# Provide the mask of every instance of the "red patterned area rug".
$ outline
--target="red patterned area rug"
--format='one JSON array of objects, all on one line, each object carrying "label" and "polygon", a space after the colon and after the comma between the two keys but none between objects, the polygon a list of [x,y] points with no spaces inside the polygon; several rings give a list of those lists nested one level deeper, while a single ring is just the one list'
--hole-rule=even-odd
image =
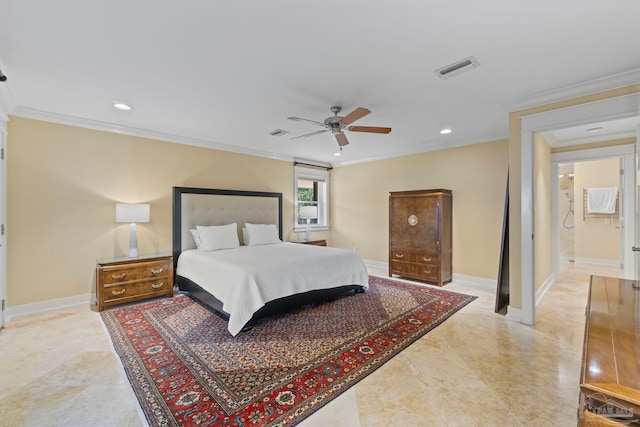
[{"label": "red patterned area rug", "polygon": [[107,310],[100,313],[150,426],[288,426],[295,425],[362,379],[473,300],[473,296],[371,276],[370,287],[366,293],[345,296],[259,321],[252,330],[233,337],[228,333],[226,322],[205,306],[185,295]]}]

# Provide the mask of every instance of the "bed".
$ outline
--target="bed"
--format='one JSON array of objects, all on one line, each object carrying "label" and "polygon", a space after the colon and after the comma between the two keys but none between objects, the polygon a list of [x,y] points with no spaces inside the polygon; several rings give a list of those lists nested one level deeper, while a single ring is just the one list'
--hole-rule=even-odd
[{"label": "bed", "polygon": [[[368,275],[363,262],[356,253],[343,249],[282,242],[282,193],[276,193],[178,187],[173,188],[173,251],[176,275],[175,282],[181,291],[187,292],[212,308],[228,321],[228,329],[232,336],[251,328],[258,319],[329,298],[363,292],[368,288]],[[198,249],[191,230],[200,229],[202,233],[211,229],[234,229],[239,246],[215,250]],[[256,230],[261,232],[267,229],[276,235],[264,245],[256,238]],[[250,237],[243,228],[249,228],[253,245],[245,241]]]}]

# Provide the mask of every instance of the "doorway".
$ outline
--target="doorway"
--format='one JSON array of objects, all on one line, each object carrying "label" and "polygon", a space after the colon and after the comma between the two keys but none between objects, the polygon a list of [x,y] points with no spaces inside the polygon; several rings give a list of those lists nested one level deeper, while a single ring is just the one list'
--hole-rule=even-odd
[{"label": "doorway", "polygon": [[[596,265],[618,269],[621,277],[634,278],[633,254],[630,249],[634,240],[634,183],[635,167],[634,146],[630,144],[615,146],[556,153],[551,155],[552,169],[552,242],[552,260],[555,277],[559,277],[560,261],[567,261],[588,266]],[[618,187],[618,191],[614,214],[595,214],[588,212],[587,193],[588,188],[606,188]]]},{"label": "doorway", "polygon": [[[601,265],[619,267],[623,264],[620,245],[624,238],[620,221],[621,212],[620,207],[624,202],[624,196],[620,191],[620,172],[623,168],[620,157],[600,159],[558,164],[558,182],[557,211],[554,217],[558,224],[557,246],[559,262],[571,262],[581,264]],[[613,203],[610,210],[603,212],[594,212],[589,206],[589,191],[604,191],[606,189],[611,191]]]}]

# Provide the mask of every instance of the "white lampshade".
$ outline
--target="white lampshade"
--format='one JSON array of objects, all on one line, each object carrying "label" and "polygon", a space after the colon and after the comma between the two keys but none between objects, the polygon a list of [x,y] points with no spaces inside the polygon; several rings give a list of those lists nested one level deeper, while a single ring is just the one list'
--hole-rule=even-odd
[{"label": "white lampshade", "polygon": [[317,206],[304,206],[300,207],[299,217],[303,219],[314,219],[318,217],[318,211]]},{"label": "white lampshade", "polygon": [[145,223],[150,221],[150,204],[134,204],[116,203],[116,223]]}]

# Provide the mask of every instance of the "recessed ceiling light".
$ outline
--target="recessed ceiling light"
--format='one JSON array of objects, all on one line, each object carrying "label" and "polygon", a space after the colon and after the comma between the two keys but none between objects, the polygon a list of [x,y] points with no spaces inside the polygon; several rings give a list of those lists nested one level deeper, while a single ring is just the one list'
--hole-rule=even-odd
[{"label": "recessed ceiling light", "polygon": [[600,126],[601,127],[595,127],[587,129],[586,132],[596,132],[604,129],[604,128]]},{"label": "recessed ceiling light", "polygon": [[440,134],[449,134],[453,132],[454,131],[450,128],[445,128],[441,130],[440,129]]},{"label": "recessed ceiling light", "polygon": [[336,156],[340,156],[343,154],[340,152],[336,152],[332,155]]},{"label": "recessed ceiling light", "polygon": [[116,102],[113,104],[114,108],[115,108],[126,111],[132,110],[133,107],[127,104],[118,102]]}]

